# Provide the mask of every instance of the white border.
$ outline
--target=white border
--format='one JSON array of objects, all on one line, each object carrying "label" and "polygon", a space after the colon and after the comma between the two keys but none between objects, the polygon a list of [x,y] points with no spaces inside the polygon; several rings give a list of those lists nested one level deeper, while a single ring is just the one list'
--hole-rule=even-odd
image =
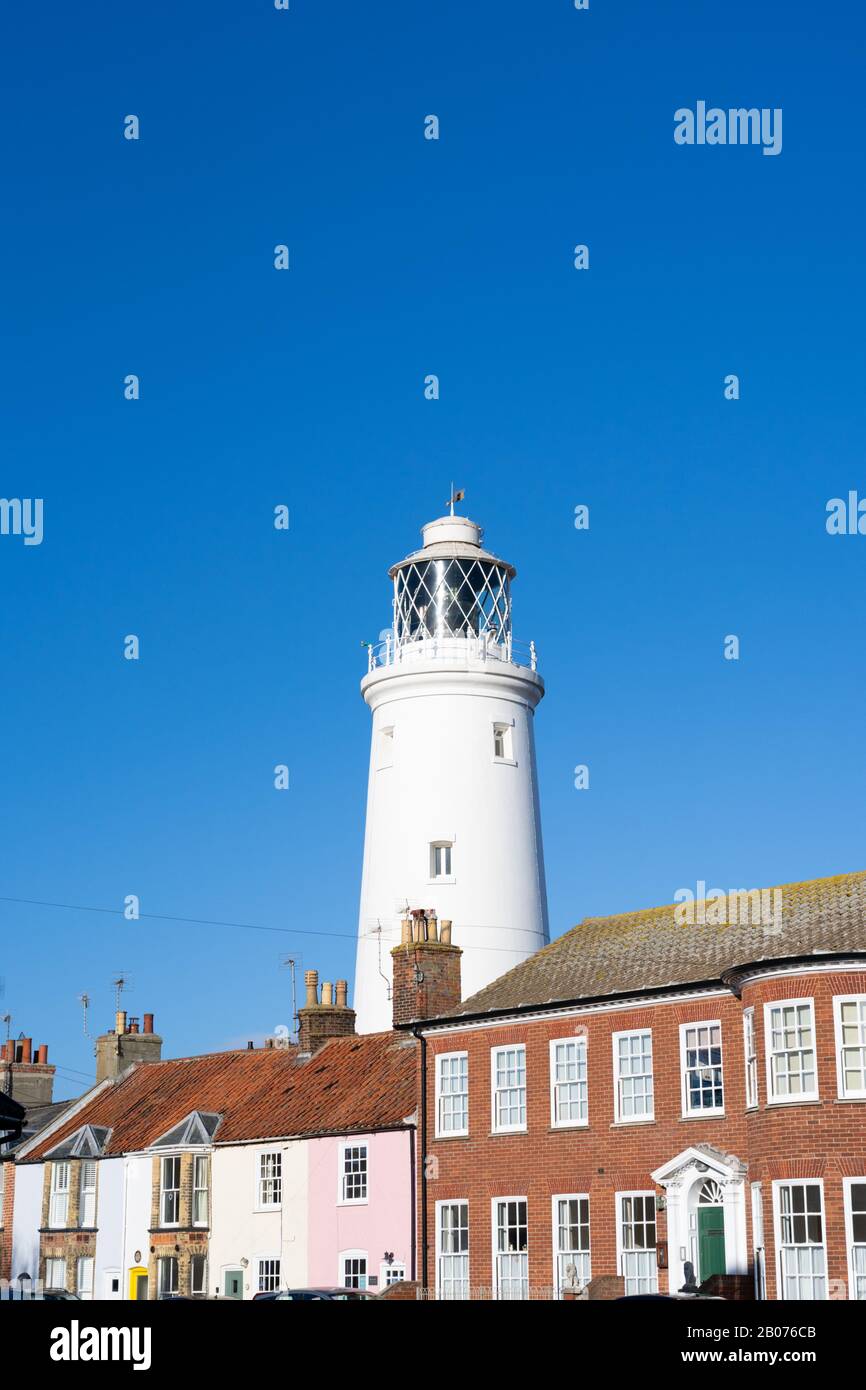
[{"label": "white border", "polygon": [[[469,1101],[468,1080],[469,1060],[468,1051],[463,1050],[439,1053],[434,1054],[435,1061],[434,1082],[434,1102],[435,1106],[434,1133],[434,1138],[447,1140],[452,1138],[469,1136]],[[467,1062],[467,1090],[466,1094],[467,1125],[465,1129],[440,1130],[440,1101],[441,1097],[440,1082],[440,1061],[447,1060],[465,1057]]]},{"label": "white border", "polygon": [[[822,1178],[788,1178],[772,1180],[772,1202],[774,1237],[774,1247],[776,1283],[776,1301],[827,1301],[828,1291],[823,1299],[807,1300],[789,1300],[784,1298],[783,1289],[781,1250],[781,1222],[780,1189],[784,1186],[815,1186],[819,1188],[821,1204],[820,1210],[821,1214],[825,1271],[824,1276],[825,1290],[829,1291],[827,1226],[824,1199],[824,1186]],[[810,1248],[815,1248],[814,1243],[808,1242]]]},{"label": "white border", "polygon": [[[349,1248],[339,1252],[338,1259],[338,1272],[337,1285],[341,1288],[355,1288],[369,1291],[370,1265],[369,1255],[367,1249]],[[344,1262],[347,1258],[364,1259],[366,1263],[366,1283],[362,1285],[346,1285],[345,1278]]]},{"label": "white border", "polygon": [[[551,1129],[561,1129],[587,1128],[589,1124],[589,1078],[588,1039],[585,1033],[551,1039],[549,1043],[549,1071],[550,1117]],[[586,1075],[587,1117],[584,1119],[563,1121],[556,1118],[555,1094],[555,1048],[560,1044],[572,1044],[583,1045]]]},{"label": "white border", "polygon": [[[528,1085],[527,1050],[525,1042],[516,1042],[511,1044],[501,1044],[490,1049],[491,1092],[490,1099],[490,1126],[492,1134],[513,1133],[526,1133],[528,1126]],[[515,1051],[519,1049],[524,1052],[524,1109],[526,1113],[526,1120],[523,1124],[511,1125],[498,1125],[496,1113],[496,1056],[502,1051]]]},{"label": "white border", "polygon": [[842,1061],[842,1031],[841,1008],[843,1003],[860,1003],[866,1001],[866,994],[833,995],[834,1030],[836,1059],[837,1085],[837,1097],[842,1100],[861,1101],[866,1100],[866,1085],[857,1091],[846,1094]]},{"label": "white border", "polygon": [[[337,1207],[351,1207],[368,1206],[370,1201],[370,1142],[366,1136],[360,1136],[356,1139],[341,1140],[338,1145],[338,1168]],[[345,1153],[347,1148],[362,1148],[366,1150],[365,1190],[366,1196],[358,1198],[344,1198],[343,1193],[343,1184],[345,1175]]]},{"label": "white border", "polygon": [[[614,1095],[614,1123],[618,1125],[627,1125],[651,1123],[655,1121],[655,1060],[651,1027],[640,1027],[611,1033]],[[641,1035],[649,1032],[650,1040],[650,1053],[652,1089],[652,1102],[653,1108],[650,1114],[640,1116],[622,1117],[620,1113],[620,1100],[618,1064],[618,1042],[619,1038]]]},{"label": "white border", "polygon": [[[626,1295],[623,1261],[624,1248],[623,1239],[622,1199],[628,1197],[652,1197],[654,1201],[655,1222],[656,1236],[658,1243],[658,1200],[656,1192],[651,1189],[631,1189],[627,1190],[617,1190],[614,1195],[615,1203],[616,1243],[616,1271],[624,1280],[623,1291]],[[658,1244],[654,1247],[655,1269],[655,1292],[661,1292],[660,1287],[657,1250]],[[641,1253],[631,1251],[628,1253]]]},{"label": "white border", "polygon": [[[788,1105],[814,1102],[820,1100],[820,1085],[818,1071],[818,1049],[814,997],[779,999],[765,1002],[763,1015],[767,1105]],[[811,1030],[813,1037],[812,1050],[814,1059],[815,1089],[810,1092],[804,1092],[791,1096],[775,1096],[773,1086],[772,1059],[774,1055],[772,1048],[772,1030],[770,1022],[770,1013],[773,1008],[797,1007],[808,1004],[811,1012]]]},{"label": "white border", "polygon": [[844,1220],[846,1245],[846,1258],[848,1277],[848,1296],[849,1300],[857,1301],[853,1262],[853,1206],[852,1189],[854,1184],[866,1184],[866,1175],[859,1177],[844,1177],[843,1183]]},{"label": "white border", "polygon": [[[469,1210],[469,1199],[465,1197],[454,1197],[435,1201],[435,1233],[434,1248],[435,1252],[434,1283],[436,1298],[440,1300],[441,1294],[440,1267],[441,1247],[441,1221],[440,1212],[442,1207],[453,1205],[465,1205],[467,1209],[467,1281],[469,1285],[471,1298],[471,1272],[469,1259],[471,1251],[471,1234]],[[469,1301],[467,1300],[446,1300],[450,1301]]]},{"label": "white border", "polygon": [[587,1200],[589,1212],[589,1263],[590,1269],[589,1278],[592,1279],[592,1245],[593,1219],[591,1198],[588,1192],[554,1193],[551,1198],[552,1242],[552,1292],[554,1301],[562,1301],[558,1280],[558,1259],[560,1252],[558,1248],[558,1235],[559,1227],[557,1205],[559,1201],[568,1200]]},{"label": "white border", "polygon": [[[721,1118],[725,1117],[725,1103],[726,1089],[724,1061],[726,1046],[720,1018],[705,1020],[689,1021],[679,1024],[680,1077],[681,1081],[681,1119]],[[721,1057],[720,1066],[722,1077],[722,1105],[718,1107],[691,1110],[688,1106],[688,1088],[686,1082],[686,1032],[689,1028],[718,1027],[720,1034],[720,1051]]]},{"label": "white border", "polygon": [[499,1252],[497,1244],[498,1227],[496,1223],[496,1208],[499,1203],[518,1202],[523,1202],[526,1207],[527,1252],[512,1252],[516,1254],[525,1253],[527,1260],[527,1289],[529,1285],[529,1238],[530,1234],[529,1217],[529,1203],[527,1195],[519,1195],[498,1196],[491,1198],[491,1255],[492,1259],[491,1268],[491,1301],[526,1301],[524,1300],[500,1300],[499,1293],[497,1257],[498,1253],[508,1254],[508,1251]]}]

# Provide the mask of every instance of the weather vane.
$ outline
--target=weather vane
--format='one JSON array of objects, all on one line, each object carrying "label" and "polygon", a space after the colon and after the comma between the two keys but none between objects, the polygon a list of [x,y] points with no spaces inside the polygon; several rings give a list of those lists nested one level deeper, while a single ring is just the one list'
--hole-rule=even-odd
[{"label": "weather vane", "polygon": [[462,501],[465,497],[465,490],[461,489],[455,492],[453,482],[451,484],[451,493],[448,504],[450,507],[450,513],[453,517],[455,503]]}]

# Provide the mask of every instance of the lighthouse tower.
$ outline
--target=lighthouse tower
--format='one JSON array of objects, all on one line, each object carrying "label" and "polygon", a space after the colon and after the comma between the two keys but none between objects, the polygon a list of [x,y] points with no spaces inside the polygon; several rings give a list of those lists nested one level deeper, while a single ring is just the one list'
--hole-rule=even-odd
[{"label": "lighthouse tower", "polygon": [[512,638],[511,584],[515,568],[483,549],[481,527],[452,513],[422,527],[423,546],[392,567],[393,625],[384,642],[369,650],[369,668],[360,688],[373,716],[354,1002],[360,1032],[380,1031],[391,1027],[391,948],[401,940],[400,920],[421,909],[453,923],[453,941],[462,948],[463,997],[467,997],[548,943],[548,923],[533,728],[534,711],[544,692],[533,644],[521,645]]}]

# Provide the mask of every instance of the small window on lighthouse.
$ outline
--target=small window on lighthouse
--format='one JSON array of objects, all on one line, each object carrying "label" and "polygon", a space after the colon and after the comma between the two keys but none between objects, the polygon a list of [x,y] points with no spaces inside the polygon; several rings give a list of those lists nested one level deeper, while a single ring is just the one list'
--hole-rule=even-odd
[{"label": "small window on lighthouse", "polygon": [[448,842],[434,842],[430,847],[430,873],[431,879],[450,879],[452,875],[452,844]]},{"label": "small window on lighthouse", "polygon": [[493,728],[494,760],[513,762],[512,725],[495,723]]},{"label": "small window on lighthouse", "polygon": [[379,734],[377,768],[379,770],[392,767],[394,760],[394,726],[381,729]]}]

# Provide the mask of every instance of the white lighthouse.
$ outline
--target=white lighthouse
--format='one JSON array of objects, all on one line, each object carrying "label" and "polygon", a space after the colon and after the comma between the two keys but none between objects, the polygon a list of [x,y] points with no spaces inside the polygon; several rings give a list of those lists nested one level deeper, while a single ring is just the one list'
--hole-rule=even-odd
[{"label": "white lighthouse", "polygon": [[391,1027],[391,949],[400,939],[400,921],[414,909],[425,909],[453,922],[454,943],[462,947],[463,997],[470,995],[548,943],[548,922],[533,727],[534,711],[544,692],[533,644],[519,645],[512,637],[511,583],[515,568],[483,549],[481,527],[452,513],[422,527],[423,547],[392,567],[393,625],[385,641],[369,651],[369,671],[360,686],[373,720],[354,1000],[359,1029],[366,1033]]}]

